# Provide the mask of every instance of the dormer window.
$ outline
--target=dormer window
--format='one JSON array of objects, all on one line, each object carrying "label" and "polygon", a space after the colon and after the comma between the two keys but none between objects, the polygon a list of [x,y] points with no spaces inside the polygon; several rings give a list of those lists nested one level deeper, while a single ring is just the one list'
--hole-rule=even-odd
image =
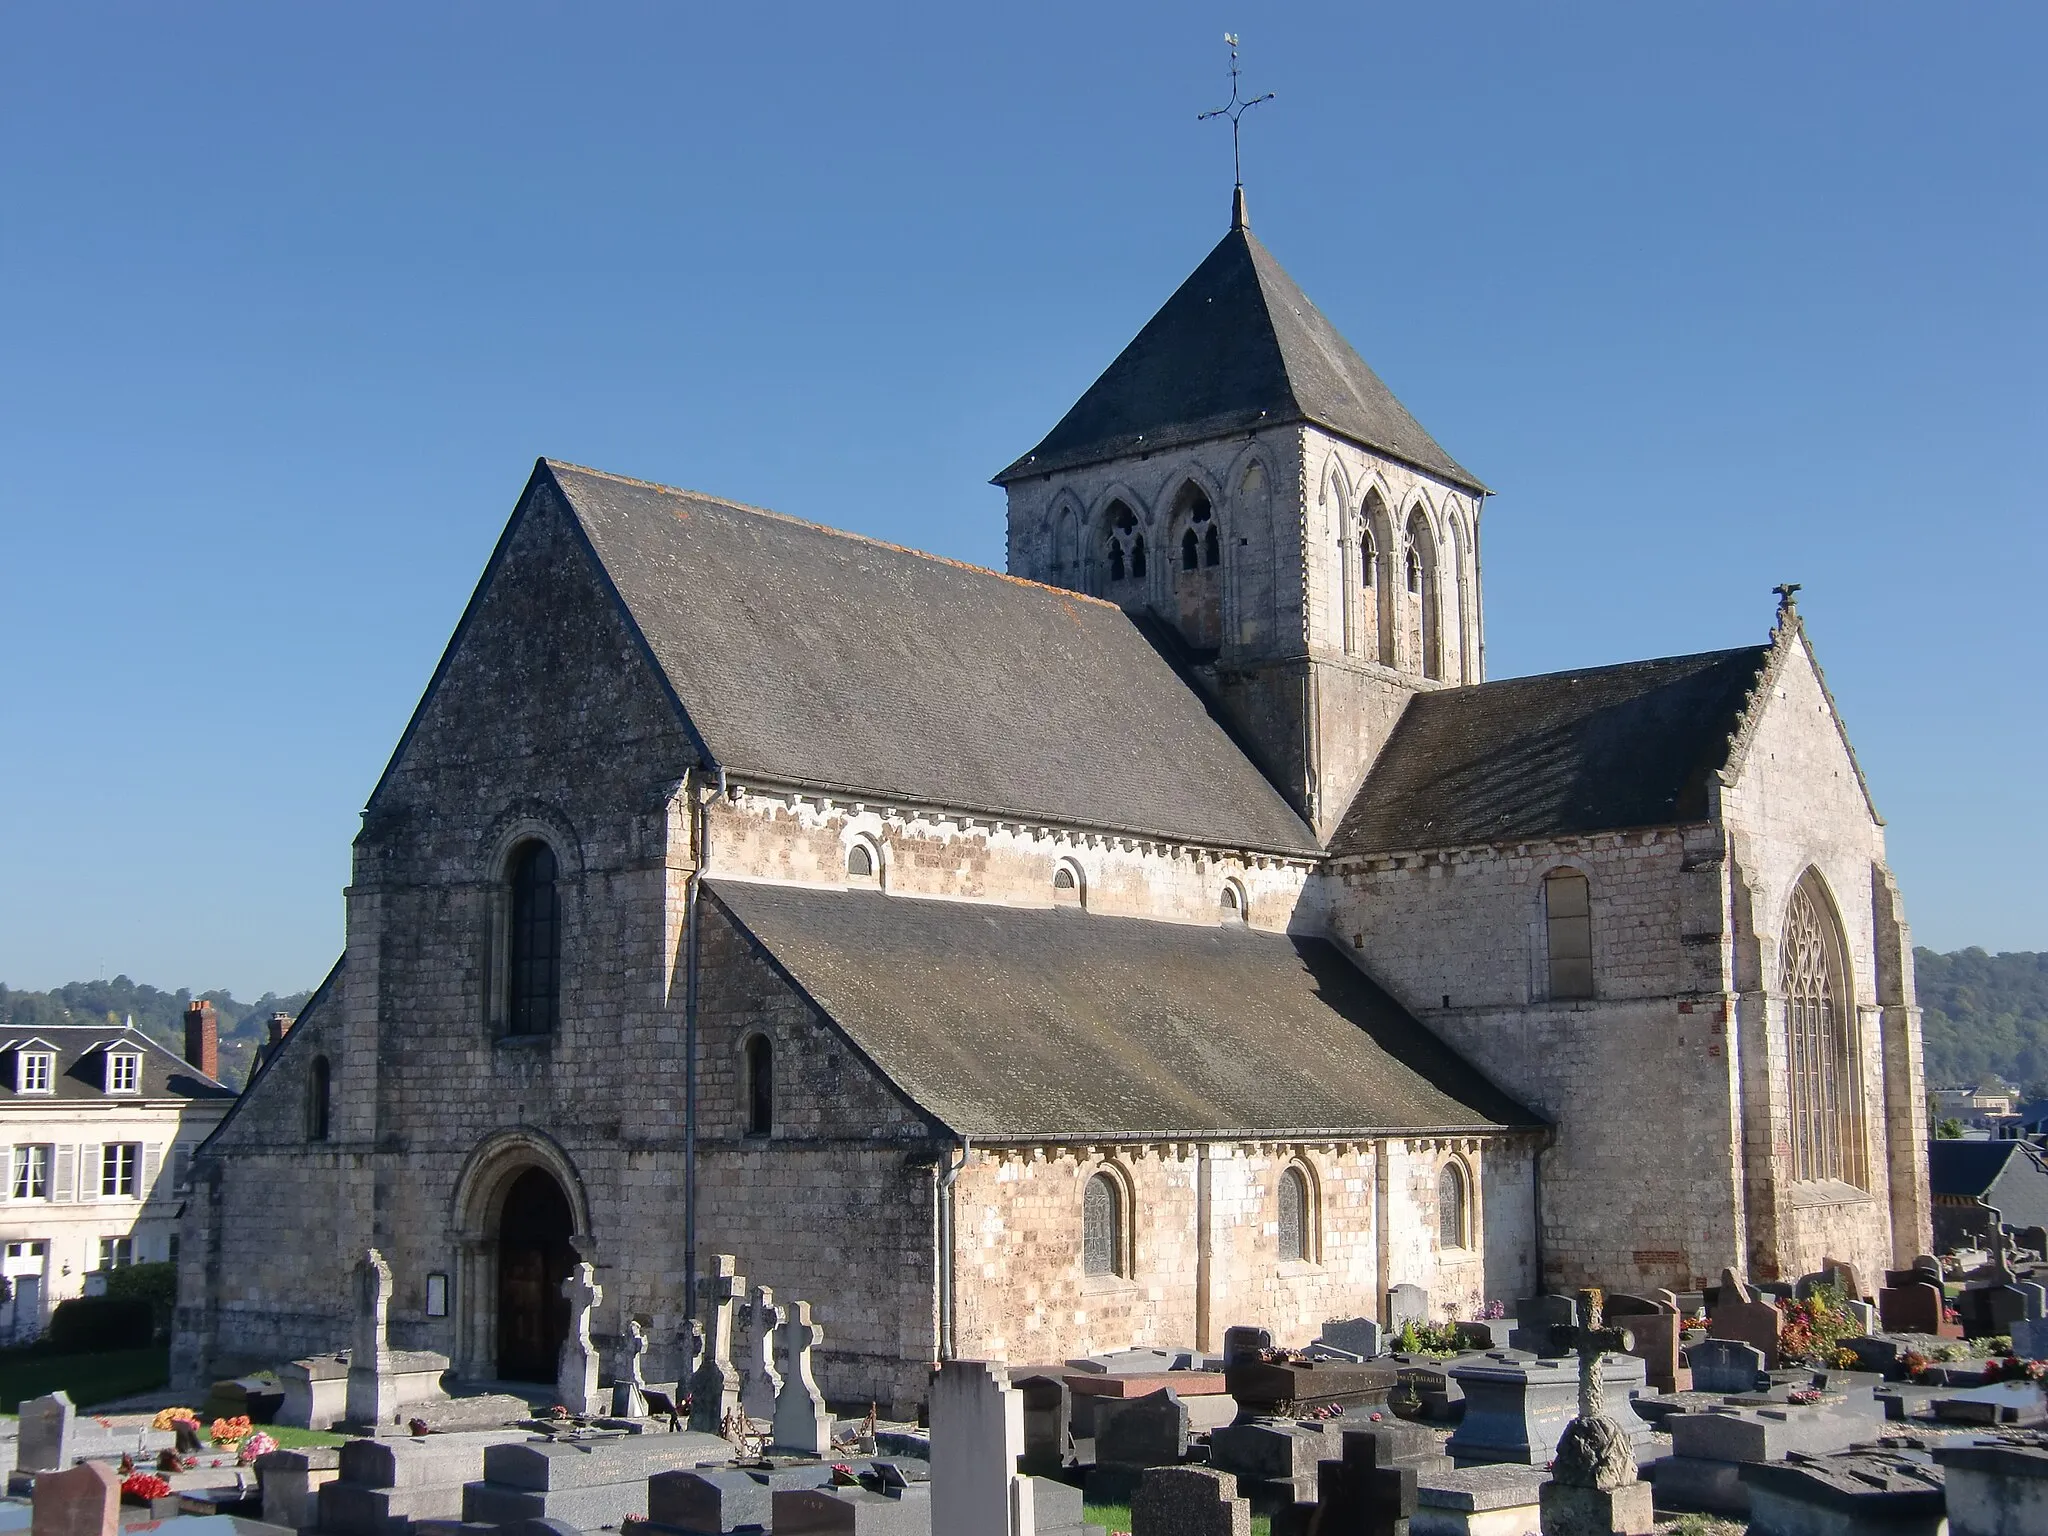
[{"label": "dormer window", "polygon": [[54,1071],[54,1053],[47,1051],[22,1051],[19,1058],[18,1092],[46,1094],[52,1091]]},{"label": "dormer window", "polygon": [[116,1093],[127,1094],[139,1092],[142,1055],[136,1052],[120,1051],[109,1053],[107,1057],[106,1091],[111,1094]]}]

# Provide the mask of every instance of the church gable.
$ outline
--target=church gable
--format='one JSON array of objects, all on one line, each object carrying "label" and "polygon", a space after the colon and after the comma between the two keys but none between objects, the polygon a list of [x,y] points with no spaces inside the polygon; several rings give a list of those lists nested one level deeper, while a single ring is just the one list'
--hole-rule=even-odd
[{"label": "church gable", "polygon": [[312,1131],[331,1129],[336,1060],[340,1047],[338,1023],[342,1000],[344,962],[338,962],[301,1009],[285,1039],[262,1059],[240,1097],[200,1150],[207,1155],[286,1150],[314,1140]]}]

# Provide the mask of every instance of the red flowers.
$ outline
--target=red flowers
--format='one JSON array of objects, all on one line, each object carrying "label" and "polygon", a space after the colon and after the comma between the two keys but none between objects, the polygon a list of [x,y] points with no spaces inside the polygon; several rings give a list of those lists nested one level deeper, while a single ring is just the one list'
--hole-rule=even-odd
[{"label": "red flowers", "polygon": [[171,1487],[166,1479],[154,1473],[136,1472],[124,1479],[121,1485],[122,1496],[145,1503],[170,1495]]}]

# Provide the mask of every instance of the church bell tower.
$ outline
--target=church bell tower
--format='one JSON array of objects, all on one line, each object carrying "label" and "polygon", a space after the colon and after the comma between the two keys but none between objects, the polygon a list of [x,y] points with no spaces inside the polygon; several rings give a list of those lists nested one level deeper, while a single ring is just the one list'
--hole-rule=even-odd
[{"label": "church bell tower", "polygon": [[1199,690],[1320,837],[1331,833],[1411,697],[1419,691],[1480,681],[1485,675],[1477,532],[1487,488],[1437,445],[1252,234],[1238,188],[1229,232],[1042,441],[994,478],[1008,495],[1008,568],[1012,574],[1101,597],[1124,607]]}]

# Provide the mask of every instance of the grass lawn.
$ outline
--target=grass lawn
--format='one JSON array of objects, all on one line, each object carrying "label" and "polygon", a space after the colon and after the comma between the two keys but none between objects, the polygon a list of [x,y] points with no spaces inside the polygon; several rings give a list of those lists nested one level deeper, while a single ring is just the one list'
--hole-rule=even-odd
[{"label": "grass lawn", "polygon": [[285,1450],[337,1446],[347,1443],[350,1437],[330,1432],[275,1425],[259,1425],[259,1429],[273,1438],[280,1449]]},{"label": "grass lawn", "polygon": [[0,1351],[0,1411],[17,1412],[19,1401],[63,1389],[79,1408],[155,1389],[168,1381],[168,1346],[158,1346],[83,1354],[62,1355],[40,1351],[33,1347]]},{"label": "grass lawn", "polygon": [[[1089,1503],[1084,1506],[1084,1523],[1102,1526],[1108,1536],[1128,1535],[1132,1528],[1132,1518],[1129,1504]],[[1270,1536],[1270,1520],[1268,1516],[1254,1515],[1251,1522],[1252,1536]]]}]

